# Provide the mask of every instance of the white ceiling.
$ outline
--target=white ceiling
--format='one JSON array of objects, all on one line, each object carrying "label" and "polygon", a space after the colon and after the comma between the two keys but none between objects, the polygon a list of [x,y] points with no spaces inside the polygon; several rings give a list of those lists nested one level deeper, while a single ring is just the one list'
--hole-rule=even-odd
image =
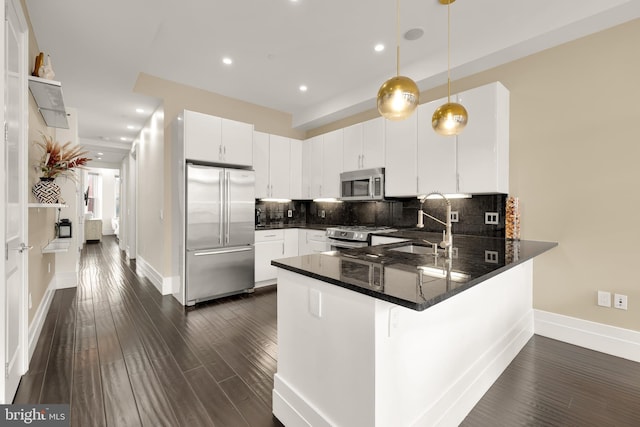
[{"label": "white ceiling", "polygon": [[[40,50],[51,55],[56,80],[62,81],[66,105],[78,109],[80,142],[90,149],[113,152],[105,161],[118,161],[160,101],[133,93],[132,89],[140,72],[290,113],[295,128],[310,129],[342,117],[375,107],[375,96],[381,83],[395,74],[396,4],[394,0],[254,0],[217,1],[211,0],[55,0],[25,0]],[[451,5],[453,80],[582,36],[640,17],[640,0],[460,0]],[[422,28],[426,34],[417,41],[401,40],[401,73],[415,80],[423,90],[446,83],[447,9],[436,0],[401,0],[401,34],[412,28]],[[384,43],[386,48],[381,54],[373,51],[376,43]],[[227,67],[221,61],[224,56],[233,57],[234,63]],[[302,83],[309,87],[305,94],[297,89]],[[141,106],[143,115],[134,111]]]}]

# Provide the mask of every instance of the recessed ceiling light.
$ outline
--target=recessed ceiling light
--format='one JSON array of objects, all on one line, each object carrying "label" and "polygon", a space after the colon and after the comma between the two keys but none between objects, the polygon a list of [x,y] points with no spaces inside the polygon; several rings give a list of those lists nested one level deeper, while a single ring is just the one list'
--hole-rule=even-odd
[{"label": "recessed ceiling light", "polygon": [[305,85],[301,85],[300,84],[299,89],[302,92],[306,92],[308,89],[309,88]]},{"label": "recessed ceiling light", "polygon": [[127,129],[134,130],[135,128],[135,126],[133,125],[127,125]]},{"label": "recessed ceiling light", "polygon": [[233,63],[232,59],[228,57],[224,57],[222,60],[222,62],[226,65],[231,65]]},{"label": "recessed ceiling light", "polygon": [[96,161],[97,160],[101,160],[103,158],[101,157],[97,157]]},{"label": "recessed ceiling light", "polygon": [[144,113],[144,109],[140,108],[136,108],[136,112],[139,113]]},{"label": "recessed ceiling light", "polygon": [[377,52],[380,52],[384,50],[385,46],[382,44],[377,44],[374,46],[374,50]]},{"label": "recessed ceiling light", "polygon": [[121,137],[120,140],[122,141],[126,141],[129,140],[125,137]]},{"label": "recessed ceiling light", "polygon": [[101,156],[105,153],[100,152],[97,153],[98,156]]}]

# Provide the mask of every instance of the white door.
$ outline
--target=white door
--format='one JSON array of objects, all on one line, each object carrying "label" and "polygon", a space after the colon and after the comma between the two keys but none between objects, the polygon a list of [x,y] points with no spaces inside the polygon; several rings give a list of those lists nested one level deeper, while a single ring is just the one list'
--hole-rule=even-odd
[{"label": "white door", "polygon": [[4,39],[4,124],[5,128],[4,143],[4,192],[3,196],[5,221],[5,283],[2,307],[4,314],[2,318],[4,322],[3,353],[5,368],[4,384],[0,400],[4,403],[11,403],[21,376],[27,369],[27,266],[28,251],[26,246],[27,226],[25,219],[27,214],[26,203],[27,192],[26,179],[26,146],[27,142],[26,99],[27,90],[26,79],[27,72],[26,55],[27,40],[26,23],[19,0],[7,0]]}]

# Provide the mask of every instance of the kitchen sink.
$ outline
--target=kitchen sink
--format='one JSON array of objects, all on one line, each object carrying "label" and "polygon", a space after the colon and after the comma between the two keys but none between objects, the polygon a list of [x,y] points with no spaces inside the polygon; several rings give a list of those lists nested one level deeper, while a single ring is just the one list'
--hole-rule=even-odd
[{"label": "kitchen sink", "polygon": [[429,246],[418,245],[412,244],[407,245],[389,249],[390,251],[394,251],[408,253],[424,255],[423,254],[433,255],[434,253],[433,247]]}]

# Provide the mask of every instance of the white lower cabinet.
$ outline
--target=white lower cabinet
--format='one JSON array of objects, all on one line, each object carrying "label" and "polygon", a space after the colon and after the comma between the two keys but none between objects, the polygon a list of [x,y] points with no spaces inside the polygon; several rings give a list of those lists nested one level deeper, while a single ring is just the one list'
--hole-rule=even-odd
[{"label": "white lower cabinet", "polygon": [[277,273],[277,269],[270,264],[273,259],[281,258],[285,256],[285,237],[284,230],[261,230],[255,232],[255,279],[256,287],[264,286],[275,283]]},{"label": "white lower cabinet", "polygon": [[289,257],[298,256],[299,248],[299,239],[298,237],[299,233],[299,229],[285,229],[284,232],[284,239],[285,243],[284,250],[284,257]]},{"label": "white lower cabinet", "polygon": [[299,245],[298,249],[299,255],[305,255],[323,252],[330,250],[330,245],[327,239],[325,230],[319,230],[301,229],[299,233]]},{"label": "white lower cabinet", "polygon": [[279,229],[277,230],[260,230],[255,232],[255,281],[256,287],[264,286],[276,283],[277,273],[277,269],[271,265],[271,261],[275,259],[297,256],[299,243],[299,229]]}]

